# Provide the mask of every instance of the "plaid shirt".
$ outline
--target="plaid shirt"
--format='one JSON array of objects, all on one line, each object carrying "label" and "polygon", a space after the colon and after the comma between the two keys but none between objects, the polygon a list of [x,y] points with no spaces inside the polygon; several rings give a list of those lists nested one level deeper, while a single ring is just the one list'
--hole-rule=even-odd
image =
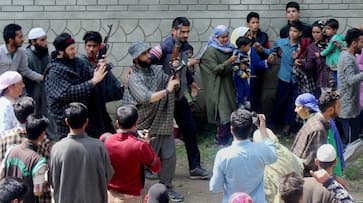
[{"label": "plaid shirt", "polygon": [[306,72],[299,67],[294,66],[293,69],[293,73],[298,85],[298,94],[309,93],[316,91],[316,85],[314,79],[314,78],[310,72]]},{"label": "plaid shirt", "polygon": [[47,95],[47,106],[49,113],[55,120],[57,125],[57,129],[60,137],[64,137],[68,135],[69,130],[64,121],[64,111],[69,103],[74,102],[80,102],[88,106],[88,100],[91,95],[91,91],[93,87],[92,83],[88,81],[92,78],[91,68],[86,65],[83,61],[78,58],[74,60],[70,61],[66,61],[61,59],[55,58],[57,59],[52,59],[47,68],[45,75],[45,87]]},{"label": "plaid shirt", "polygon": [[[0,153],[0,157],[1,161],[3,160],[7,150],[12,146],[14,145],[21,144],[26,138],[26,133],[24,128],[18,127],[10,130],[4,131],[0,134],[0,144],[1,148]],[[37,153],[49,160],[52,143],[49,139],[46,138],[38,147],[37,149]],[[48,192],[44,192],[42,196],[38,198],[39,202],[40,203],[51,203],[51,196],[50,189]]]},{"label": "plaid shirt", "polygon": [[173,123],[175,99],[175,93],[170,93],[165,97],[158,101],[153,103],[149,102],[152,94],[158,91],[165,89],[169,80],[169,76],[162,71],[161,67],[152,65],[150,68],[146,69],[134,66],[129,78],[128,83],[125,89],[123,100],[123,104],[131,104],[136,106],[139,114],[138,125],[138,129],[149,129],[149,133],[152,135],[172,135]]},{"label": "plaid shirt", "polygon": [[310,118],[298,132],[291,148],[291,151],[299,157],[303,159],[304,167],[304,176],[310,176],[308,171],[312,170],[314,171],[318,169],[315,165],[314,161],[316,157],[316,152],[318,148],[322,145],[327,143],[328,131],[330,127],[330,123],[325,119],[321,113],[317,113],[312,117]]}]

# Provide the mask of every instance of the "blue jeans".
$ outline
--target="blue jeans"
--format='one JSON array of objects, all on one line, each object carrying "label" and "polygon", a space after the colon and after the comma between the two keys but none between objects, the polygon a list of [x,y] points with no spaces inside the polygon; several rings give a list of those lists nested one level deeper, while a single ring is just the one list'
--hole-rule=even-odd
[{"label": "blue jeans", "polygon": [[239,106],[245,104],[245,101],[250,101],[251,94],[250,92],[250,88],[247,79],[243,79],[239,76],[243,73],[242,72],[241,70],[238,70],[233,73],[233,80],[235,85],[236,91],[236,102],[237,106]]}]

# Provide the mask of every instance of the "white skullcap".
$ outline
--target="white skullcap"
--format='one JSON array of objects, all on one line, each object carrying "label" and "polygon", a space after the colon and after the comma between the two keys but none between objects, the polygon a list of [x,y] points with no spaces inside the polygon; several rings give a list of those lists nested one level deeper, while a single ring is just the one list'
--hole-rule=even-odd
[{"label": "white skullcap", "polygon": [[41,37],[46,36],[46,33],[43,28],[37,27],[38,28],[33,28],[29,31],[28,35],[28,39],[30,40],[37,39]]},{"label": "white skullcap", "polygon": [[317,159],[322,162],[331,162],[335,160],[336,158],[336,151],[332,145],[330,144],[325,144],[321,146],[320,146],[318,150],[317,151]]},{"label": "white skullcap", "polygon": [[7,71],[0,75],[0,93],[4,90],[10,86],[19,82],[22,81],[22,77],[18,72],[14,71]]}]

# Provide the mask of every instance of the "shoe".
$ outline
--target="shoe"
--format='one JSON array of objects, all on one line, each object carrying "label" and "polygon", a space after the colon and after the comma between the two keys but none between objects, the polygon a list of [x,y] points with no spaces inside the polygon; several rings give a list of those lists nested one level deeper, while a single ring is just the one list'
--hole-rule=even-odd
[{"label": "shoe", "polygon": [[192,170],[190,170],[190,174],[189,178],[195,180],[195,179],[206,180],[210,179],[211,176],[210,173],[206,170],[202,168],[198,167]]},{"label": "shoe", "polygon": [[175,202],[182,202],[184,199],[183,195],[177,192],[172,189],[168,189],[167,192],[168,192],[169,200]]},{"label": "shoe", "polygon": [[146,179],[154,180],[158,179],[158,178],[157,174],[152,173],[150,170],[146,169],[145,171],[144,169],[144,174]]}]

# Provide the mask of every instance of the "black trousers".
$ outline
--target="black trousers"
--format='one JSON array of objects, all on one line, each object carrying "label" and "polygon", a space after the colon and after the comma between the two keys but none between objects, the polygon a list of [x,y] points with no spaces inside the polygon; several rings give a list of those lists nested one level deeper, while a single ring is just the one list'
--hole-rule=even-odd
[{"label": "black trousers", "polygon": [[198,147],[196,135],[197,133],[197,129],[195,121],[192,114],[191,110],[185,97],[181,99],[176,101],[175,106],[175,112],[174,116],[177,124],[183,136],[183,141],[184,141],[188,159],[189,167],[190,170],[200,167],[200,152]]}]

